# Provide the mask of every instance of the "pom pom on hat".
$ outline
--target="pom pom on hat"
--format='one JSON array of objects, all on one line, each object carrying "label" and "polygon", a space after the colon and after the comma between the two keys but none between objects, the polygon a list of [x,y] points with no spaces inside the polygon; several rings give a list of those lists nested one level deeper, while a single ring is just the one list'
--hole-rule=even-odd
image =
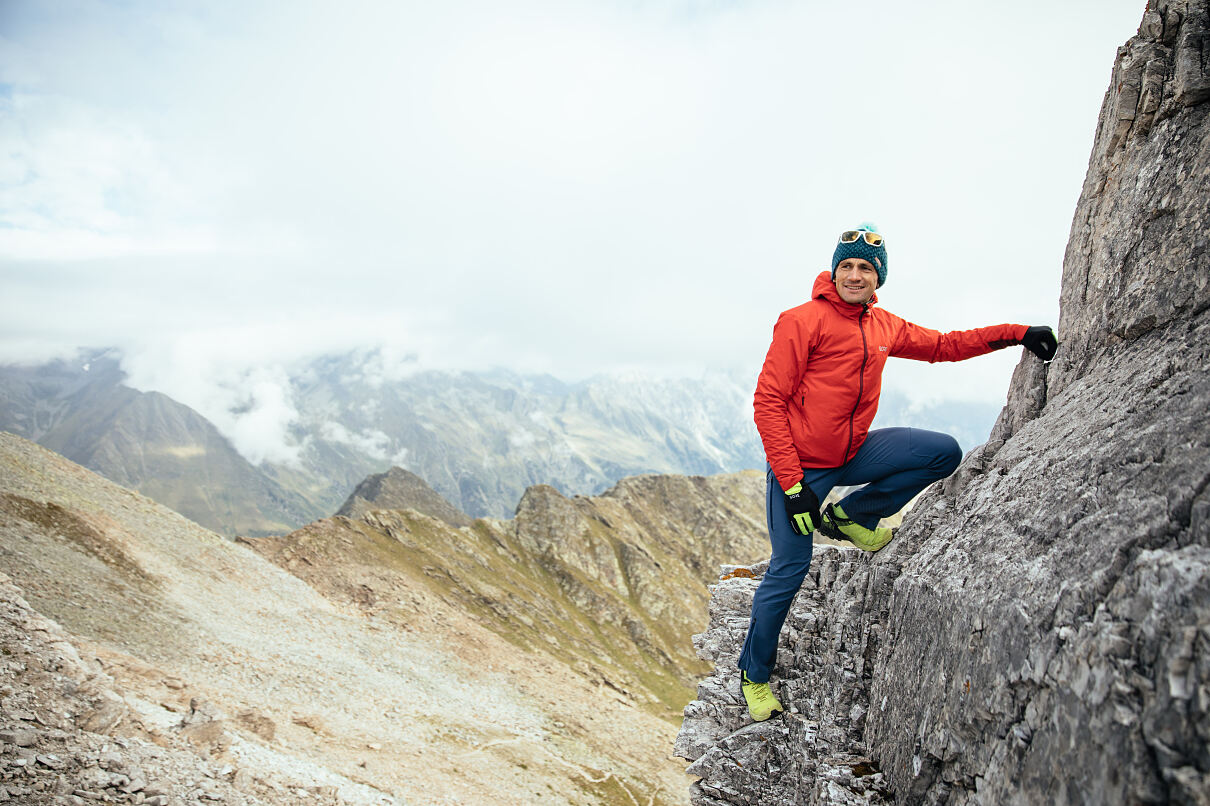
[{"label": "pom pom on hat", "polygon": [[[885,240],[879,247],[872,246],[860,238],[852,243],[838,243],[834,252],[832,263],[832,278],[835,279],[835,272],[840,262],[849,258],[856,258],[866,260],[874,266],[878,276],[878,288],[885,283],[887,275],[887,256]],[[871,222],[863,222],[855,229],[863,231],[878,233],[877,227]]]}]

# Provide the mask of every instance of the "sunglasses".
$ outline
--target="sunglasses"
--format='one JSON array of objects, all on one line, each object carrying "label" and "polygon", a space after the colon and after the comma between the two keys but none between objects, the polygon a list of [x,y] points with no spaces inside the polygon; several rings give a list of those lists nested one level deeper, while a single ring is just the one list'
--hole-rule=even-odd
[{"label": "sunglasses", "polygon": [[873,247],[881,247],[884,243],[884,238],[878,233],[862,230],[851,230],[842,232],[839,238],[839,243],[854,243],[861,239]]}]

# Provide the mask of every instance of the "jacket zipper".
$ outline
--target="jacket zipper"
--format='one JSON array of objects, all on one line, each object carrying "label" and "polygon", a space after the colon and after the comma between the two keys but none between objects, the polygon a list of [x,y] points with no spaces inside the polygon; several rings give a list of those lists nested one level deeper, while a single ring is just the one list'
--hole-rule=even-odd
[{"label": "jacket zipper", "polygon": [[863,310],[859,317],[859,329],[861,333],[863,346],[863,355],[859,375],[859,392],[849,419],[849,437],[844,456],[843,464],[847,464],[853,440],[854,418],[861,401],[864,391],[864,371],[868,358],[868,347],[863,324],[865,316],[869,309],[868,304],[863,304]]}]

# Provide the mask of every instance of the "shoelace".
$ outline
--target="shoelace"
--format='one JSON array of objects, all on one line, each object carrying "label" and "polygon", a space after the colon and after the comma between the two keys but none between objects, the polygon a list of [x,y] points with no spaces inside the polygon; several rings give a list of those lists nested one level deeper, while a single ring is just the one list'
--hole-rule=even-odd
[{"label": "shoelace", "polygon": [[833,507],[829,505],[822,518],[826,527],[823,531],[830,537],[829,530],[839,535],[839,539],[853,541],[853,537],[844,531],[844,527],[855,527],[859,530],[858,535],[861,539],[874,539],[877,535],[877,529],[871,530],[858,524],[852,519],[837,513]]},{"label": "shoelace", "polygon": [[763,703],[773,698],[772,692],[768,683],[755,683],[750,681],[745,678],[743,684],[754,699],[761,703]]},{"label": "shoelace", "polygon": [[772,693],[768,684],[749,684],[753,698],[762,704],[772,699]]},{"label": "shoelace", "polygon": [[832,527],[838,531],[841,531],[842,527],[846,526],[857,525],[851,518],[843,516],[836,512],[834,508],[829,506],[826,511],[824,518],[825,522],[829,522]]}]

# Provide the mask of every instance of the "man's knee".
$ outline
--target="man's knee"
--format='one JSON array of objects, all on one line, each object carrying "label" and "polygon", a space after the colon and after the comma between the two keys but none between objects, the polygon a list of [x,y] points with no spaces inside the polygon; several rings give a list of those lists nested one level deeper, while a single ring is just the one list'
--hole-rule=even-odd
[{"label": "man's knee", "polygon": [[913,450],[922,458],[928,456],[927,463],[928,470],[939,479],[947,477],[956,470],[962,459],[962,451],[957,441],[950,435],[938,432],[912,429]]},{"label": "man's knee", "polygon": [[942,478],[948,477],[956,470],[962,459],[962,450],[956,439],[949,435],[940,435],[944,438],[940,442],[937,462],[937,466]]}]

